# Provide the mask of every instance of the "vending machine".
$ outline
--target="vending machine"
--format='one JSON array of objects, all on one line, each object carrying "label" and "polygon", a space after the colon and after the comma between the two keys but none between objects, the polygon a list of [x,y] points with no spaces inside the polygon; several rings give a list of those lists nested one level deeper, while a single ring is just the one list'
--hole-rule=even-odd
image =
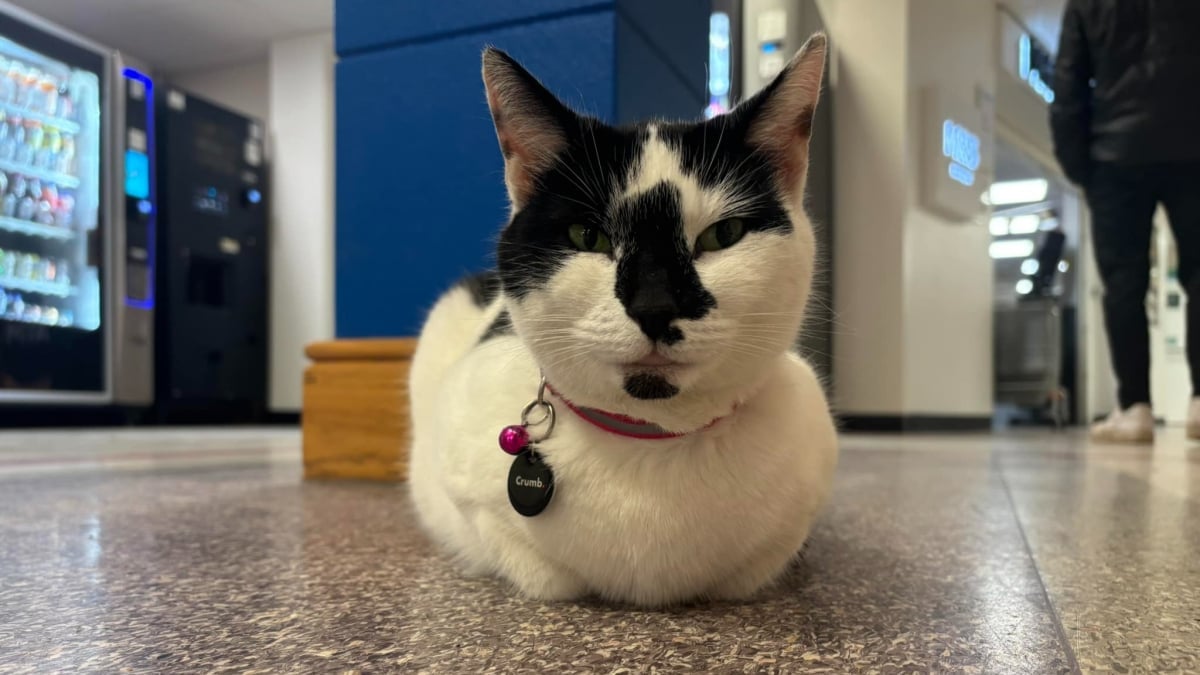
[{"label": "vending machine", "polygon": [[[708,102],[704,114],[709,117],[726,112],[739,102],[752,96],[772,81],[811,35],[826,28],[816,0],[713,0],[710,20]],[[834,87],[829,75],[833,53],[827,55],[825,86],[814,119],[814,134],[810,146],[806,206],[814,226],[818,247],[818,272],[804,328],[797,347],[811,361],[826,383],[832,382],[833,342],[832,254],[834,245],[833,130]]]},{"label": "vending machine", "polygon": [[111,228],[109,115],[112,60],[108,50],[8,6],[0,5],[0,402],[65,401],[103,403],[111,400],[113,375],[110,354],[112,309],[109,302]]},{"label": "vending machine", "polygon": [[120,54],[0,1],[0,420],[31,421],[37,411],[148,407],[153,401],[153,228],[157,208],[154,193],[153,100],[151,79],[127,65]]},{"label": "vending machine", "polygon": [[268,192],[264,124],[165,83],[156,91],[155,154],[157,161],[157,211],[151,235],[154,239],[152,272],[155,309],[155,400],[160,419],[167,421],[246,422],[259,421],[266,411],[268,323]]}]

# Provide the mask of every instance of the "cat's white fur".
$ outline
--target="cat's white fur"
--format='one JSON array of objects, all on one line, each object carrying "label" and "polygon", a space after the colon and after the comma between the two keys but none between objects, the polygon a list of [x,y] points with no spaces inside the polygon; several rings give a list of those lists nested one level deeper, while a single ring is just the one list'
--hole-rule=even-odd
[{"label": "cat's white fur", "polygon": [[[799,551],[829,490],[837,454],[835,430],[821,386],[809,365],[791,351],[809,292],[814,256],[813,236],[802,206],[802,187],[791,192],[786,206],[795,228],[787,235],[752,232],[733,248],[696,260],[697,274],[718,303],[702,320],[678,322],[687,339],[664,350],[674,360],[690,364],[673,379],[681,392],[666,400],[638,401],[623,391],[624,363],[645,355],[648,341],[613,293],[616,264],[604,255],[575,255],[554,275],[546,289],[530,292],[521,302],[501,295],[489,307],[478,309],[465,289],[452,290],[436,304],[422,333],[411,373],[413,432],[410,471],[412,497],[425,529],[473,573],[499,575],[533,598],[569,600],[589,593],[643,605],[660,605],[701,597],[746,599],[778,577]],[[505,484],[512,459],[496,446],[499,430],[519,421],[521,409],[536,395],[541,371],[572,402],[652,421],[688,435],[668,440],[631,440],[592,427],[559,402],[557,427],[538,449],[555,471],[556,493],[548,509],[531,519],[517,514],[509,504]],[[684,172],[674,151],[652,135],[626,184],[628,198],[665,180],[680,190],[686,234],[692,240],[712,222],[737,213],[739,202],[732,192],[703,188]],[[510,313],[517,333],[478,341],[503,308]]]}]

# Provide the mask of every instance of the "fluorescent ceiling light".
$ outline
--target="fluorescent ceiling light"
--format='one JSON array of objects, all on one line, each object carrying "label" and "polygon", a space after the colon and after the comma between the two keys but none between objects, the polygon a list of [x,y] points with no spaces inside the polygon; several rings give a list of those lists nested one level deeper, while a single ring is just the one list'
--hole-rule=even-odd
[{"label": "fluorescent ceiling light", "polygon": [[1040,217],[1034,213],[1012,217],[1009,224],[1009,233],[1015,235],[1027,235],[1037,232],[1041,223]]},{"label": "fluorescent ceiling light", "polygon": [[1035,244],[1033,240],[1029,239],[1017,239],[1015,240],[1004,240],[992,242],[989,247],[989,255],[994,259],[1027,258],[1035,251]]},{"label": "fluorescent ceiling light", "polygon": [[1022,204],[1041,201],[1045,199],[1048,193],[1049,185],[1046,179],[1028,179],[993,183],[989,188],[987,201],[993,205]]},{"label": "fluorescent ceiling light", "polygon": [[1029,276],[1036,274],[1040,270],[1040,265],[1038,259],[1030,258],[1023,261],[1020,268],[1022,274]]},{"label": "fluorescent ceiling light", "polygon": [[1033,282],[1027,278],[1017,281],[1015,289],[1018,294],[1025,295],[1029,294],[1033,289]]},{"label": "fluorescent ceiling light", "polygon": [[996,237],[1008,235],[1009,231],[1008,226],[1009,223],[1008,218],[1002,217],[992,217],[989,223],[989,230],[992,236]]}]

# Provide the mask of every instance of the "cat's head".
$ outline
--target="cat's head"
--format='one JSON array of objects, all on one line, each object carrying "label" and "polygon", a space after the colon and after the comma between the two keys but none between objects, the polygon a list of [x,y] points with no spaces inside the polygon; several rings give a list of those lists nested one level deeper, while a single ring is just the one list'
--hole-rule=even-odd
[{"label": "cat's head", "polygon": [[483,56],[483,77],[502,152],[513,214],[498,243],[498,267],[513,326],[554,386],[577,403],[653,421],[673,431],[694,429],[750,393],[797,338],[810,290],[816,248],[803,203],[809,140],[823,76],[826,42],[821,34],[810,39],[773,83],[728,114],[698,123],[647,123],[620,129],[571,111],[507,54],[490,48]]}]

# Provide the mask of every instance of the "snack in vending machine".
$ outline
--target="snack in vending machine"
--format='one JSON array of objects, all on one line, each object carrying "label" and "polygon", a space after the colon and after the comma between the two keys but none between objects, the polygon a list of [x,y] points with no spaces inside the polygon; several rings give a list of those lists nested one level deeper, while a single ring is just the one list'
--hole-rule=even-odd
[{"label": "snack in vending machine", "polygon": [[17,105],[27,109],[37,109],[36,103],[39,91],[37,85],[40,78],[40,70],[31,66],[24,73],[19,84]]},{"label": "snack in vending machine", "polygon": [[53,307],[47,307],[43,313],[43,323],[47,325],[54,326],[58,324],[60,315],[58,309]]},{"label": "snack in vending machine", "polygon": [[25,132],[23,119],[18,116],[10,115],[6,119],[7,132],[0,144],[0,159],[11,160],[15,157],[18,148],[24,144],[25,138]]},{"label": "snack in vending machine", "polygon": [[25,128],[24,141],[16,150],[14,161],[21,164],[32,165],[36,151],[43,144],[45,135],[43,127],[39,122],[32,120],[25,121]]},{"label": "snack in vending machine", "polygon": [[73,101],[70,97],[65,87],[59,95],[59,102],[58,117],[70,121],[74,121],[75,117],[75,107]]},{"label": "snack in vending machine", "polygon": [[7,172],[0,171],[0,194],[6,194],[8,190],[9,184],[9,180]]},{"label": "snack in vending machine", "polygon": [[16,210],[15,217],[21,220],[32,220],[37,211],[37,203],[30,194],[27,194],[18,202]]},{"label": "snack in vending machine", "polygon": [[67,195],[63,195],[59,200],[54,216],[54,223],[57,227],[64,228],[70,228],[73,222],[74,197]]},{"label": "snack in vending machine", "polygon": [[58,129],[51,127],[46,130],[45,137],[42,147],[38,149],[34,160],[34,164],[37,168],[50,169],[56,166],[58,156],[62,148],[62,135]]},{"label": "snack in vending machine", "polygon": [[55,216],[51,202],[48,200],[44,199],[38,202],[37,210],[33,220],[38,224],[50,226],[54,225],[55,221]]},{"label": "snack in vending machine", "polygon": [[18,318],[24,314],[25,304],[22,297],[19,293],[15,293],[10,297],[9,308],[9,314]]},{"label": "snack in vending machine", "polygon": [[34,270],[38,259],[37,255],[26,253],[19,256],[16,269],[15,277],[24,280],[32,280],[34,276]]},{"label": "snack in vending machine", "polygon": [[58,109],[59,91],[59,84],[56,79],[49,73],[44,73],[38,84],[40,91],[39,97],[40,109],[48,115],[52,116],[56,115]]},{"label": "snack in vending machine", "polygon": [[71,281],[69,271],[69,263],[65,258],[59,260],[56,270],[57,282],[65,286],[69,286]]},{"label": "snack in vending machine", "polygon": [[18,61],[14,60],[9,62],[6,74],[1,83],[0,81],[0,96],[4,102],[16,104],[20,91],[20,84],[23,79],[23,69],[22,64]]},{"label": "snack in vending machine", "polygon": [[8,303],[8,298],[6,294],[3,289],[0,289],[0,317],[2,317],[6,314]]},{"label": "snack in vending machine", "polygon": [[50,259],[40,258],[37,263],[34,274],[34,281],[47,282],[53,281],[54,271],[54,263]]},{"label": "snack in vending machine", "polygon": [[59,173],[70,175],[74,175],[74,162],[76,146],[74,136],[70,134],[62,133],[61,149],[57,158],[56,164],[53,170]]},{"label": "snack in vending machine", "polygon": [[0,215],[10,218],[15,217],[18,200],[17,192],[14,188],[6,193],[0,203]]},{"label": "snack in vending machine", "polygon": [[11,250],[3,254],[3,260],[1,265],[0,263],[0,276],[8,277],[10,278],[15,276],[16,268],[18,260],[17,255],[15,252]]},{"label": "snack in vending machine", "polygon": [[27,304],[23,319],[28,322],[41,322],[42,310],[39,305]]}]

